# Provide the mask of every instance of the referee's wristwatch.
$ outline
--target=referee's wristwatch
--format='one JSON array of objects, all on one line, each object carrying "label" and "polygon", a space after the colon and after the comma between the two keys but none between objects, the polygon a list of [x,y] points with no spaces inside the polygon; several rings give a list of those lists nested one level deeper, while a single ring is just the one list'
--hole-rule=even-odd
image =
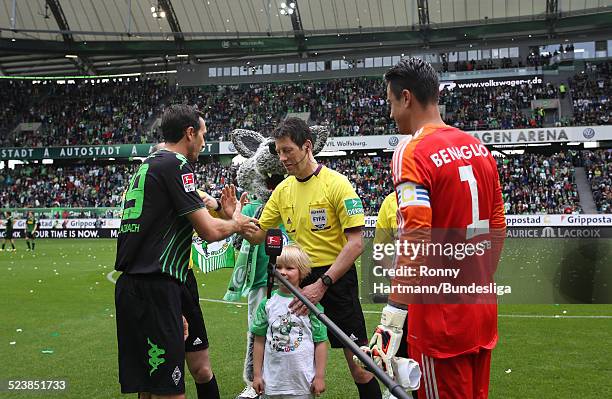
[{"label": "referee's wristwatch", "polygon": [[325,274],[322,274],[320,278],[322,282],[326,287],[330,287],[333,283],[331,277]]}]

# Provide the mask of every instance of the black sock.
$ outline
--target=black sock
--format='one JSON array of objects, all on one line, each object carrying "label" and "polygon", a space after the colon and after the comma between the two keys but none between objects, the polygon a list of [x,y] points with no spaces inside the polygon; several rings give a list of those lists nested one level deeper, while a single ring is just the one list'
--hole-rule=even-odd
[{"label": "black sock", "polygon": [[220,399],[220,395],[219,390],[215,376],[213,375],[212,379],[206,383],[196,383],[196,387],[198,396],[198,399]]},{"label": "black sock", "polygon": [[14,251],[15,247],[14,243],[11,243],[11,246]]},{"label": "black sock", "polygon": [[29,241],[26,242],[27,244],[28,249],[31,249],[31,245]]},{"label": "black sock", "polygon": [[35,242],[32,242],[31,244],[32,248],[30,249],[34,250],[35,248]]},{"label": "black sock", "polygon": [[358,384],[360,383],[355,383],[358,389],[359,393],[359,399],[382,399],[382,394],[376,378],[374,376],[368,383]]},{"label": "black sock", "polygon": [[5,247],[5,243],[2,244],[2,248],[4,251]]}]

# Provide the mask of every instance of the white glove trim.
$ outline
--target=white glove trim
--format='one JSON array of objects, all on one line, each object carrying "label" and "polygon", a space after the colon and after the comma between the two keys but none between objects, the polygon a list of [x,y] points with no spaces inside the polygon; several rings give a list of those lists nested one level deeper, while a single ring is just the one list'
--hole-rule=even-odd
[{"label": "white glove trim", "polygon": [[394,306],[388,304],[382,309],[381,320],[380,324],[387,327],[391,327],[397,330],[403,330],[404,325],[407,317],[408,311],[394,307]]}]

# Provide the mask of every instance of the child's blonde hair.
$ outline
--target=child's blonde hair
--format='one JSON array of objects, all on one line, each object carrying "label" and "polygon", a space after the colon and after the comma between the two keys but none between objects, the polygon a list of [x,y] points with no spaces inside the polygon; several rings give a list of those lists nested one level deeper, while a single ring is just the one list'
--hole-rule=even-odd
[{"label": "child's blonde hair", "polygon": [[282,254],[278,257],[277,262],[279,264],[288,264],[296,266],[300,273],[300,282],[307,276],[311,273],[311,261],[309,257],[298,244],[292,243],[283,247]]}]

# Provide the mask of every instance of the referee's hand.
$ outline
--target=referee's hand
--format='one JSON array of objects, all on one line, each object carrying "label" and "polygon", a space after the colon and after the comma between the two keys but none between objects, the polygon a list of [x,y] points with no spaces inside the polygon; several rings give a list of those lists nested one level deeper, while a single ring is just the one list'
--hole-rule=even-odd
[{"label": "referee's hand", "polygon": [[[320,302],[325,293],[327,288],[319,278],[317,281],[303,288],[301,292],[313,305],[315,305]],[[299,299],[295,298],[291,301],[289,307],[292,313],[301,316],[306,315],[310,312],[308,309]]]}]

